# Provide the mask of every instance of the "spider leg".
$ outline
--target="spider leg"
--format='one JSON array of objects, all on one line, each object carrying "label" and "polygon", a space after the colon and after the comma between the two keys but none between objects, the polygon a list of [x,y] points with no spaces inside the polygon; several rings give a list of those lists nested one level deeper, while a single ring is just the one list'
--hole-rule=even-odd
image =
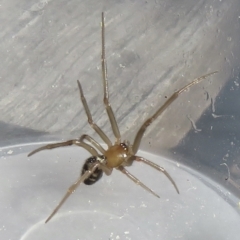
[{"label": "spider leg", "polygon": [[102,11],[102,20],[101,24],[102,28],[102,54],[101,58],[102,68],[102,75],[104,90],[104,96],[103,100],[111,125],[113,132],[116,138],[116,142],[119,144],[121,141],[121,136],[119,130],[118,125],[116,121],[115,116],[112,109],[110,104],[109,101],[108,83],[107,78],[107,66],[105,54],[105,27],[104,18],[104,14]]},{"label": "spider leg", "polygon": [[45,223],[47,223],[56,213],[64,203],[67,199],[77,188],[82,182],[86,179],[99,167],[100,163],[95,163],[90,170],[86,171],[83,175],[79,177],[77,181],[72,185],[69,188],[65,195],[57,206],[53,211],[50,216],[46,219]]},{"label": "spider leg", "polygon": [[142,162],[154,168],[159,171],[160,171],[170,180],[177,192],[179,195],[179,190],[175,182],[167,171],[162,167],[142,157],[136,156],[135,160],[138,161]]},{"label": "spider leg", "polygon": [[179,95],[194,85],[199,83],[200,82],[204,79],[205,79],[209,76],[214,74],[218,72],[217,71],[207,74],[195,79],[195,80],[185,86],[172,94],[170,98],[165,102],[163,106],[162,106],[149,118],[144,122],[138,131],[135,137],[134,142],[132,148],[134,155],[137,152],[143,136],[148,126],[158,117],[166,110],[168,106],[172,104],[178,97]]},{"label": "spider leg", "polygon": [[63,142],[55,143],[46,145],[36,149],[29,153],[28,156],[29,157],[34,154],[40,151],[48,149],[52,149],[60,147],[75,145],[82,147],[88,151],[92,156],[98,156],[98,154],[96,150],[94,148],[87,144],[83,142],[80,141],[82,140],[78,140],[74,139],[76,140],[70,140]]},{"label": "spider leg", "polygon": [[159,198],[160,198],[159,195],[158,195],[152,190],[145,185],[138,179],[129,172],[122,166],[119,166],[117,169],[127,176],[129,178],[138,185],[142,187],[146,190],[151,193],[155,196]]},{"label": "spider leg", "polygon": [[97,133],[102,139],[109,147],[113,145],[112,144],[110,140],[106,135],[101,129],[101,128],[97,127],[99,126],[93,122],[92,116],[89,109],[86,99],[85,99],[83,91],[80,83],[79,80],[77,82],[78,84],[80,95],[81,100],[87,116],[88,120],[88,122],[90,125]]},{"label": "spider leg", "polygon": [[104,155],[105,153],[105,151],[101,145],[91,137],[85,134],[81,136],[80,141],[83,142],[85,138],[88,142],[89,142],[97,149]]}]

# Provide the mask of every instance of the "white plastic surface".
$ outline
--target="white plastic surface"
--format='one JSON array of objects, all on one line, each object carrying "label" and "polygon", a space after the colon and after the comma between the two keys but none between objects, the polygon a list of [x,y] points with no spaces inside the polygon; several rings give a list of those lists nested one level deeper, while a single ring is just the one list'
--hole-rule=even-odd
[{"label": "white plastic surface", "polygon": [[26,145],[7,148],[3,149],[0,164],[1,173],[0,178],[1,185],[0,194],[0,239],[23,240],[57,240],[114,239],[159,239],[170,240],[174,239],[209,240],[238,240],[240,232],[239,226],[240,222],[239,213],[237,209],[237,200],[226,190],[217,184],[176,162],[172,162],[157,156],[142,151],[139,154],[163,166],[171,175],[176,182],[180,191],[179,196],[166,177],[155,170],[136,162],[128,170],[157,192],[162,197],[158,199],[133,183],[122,174],[115,170],[111,176],[105,176],[94,185],[90,186],[81,185],[48,224],[43,223],[65,193],[67,189],[77,178],[85,159],[89,156],[85,151],[77,147],[69,147],[41,152],[27,159],[27,153],[39,145]]}]

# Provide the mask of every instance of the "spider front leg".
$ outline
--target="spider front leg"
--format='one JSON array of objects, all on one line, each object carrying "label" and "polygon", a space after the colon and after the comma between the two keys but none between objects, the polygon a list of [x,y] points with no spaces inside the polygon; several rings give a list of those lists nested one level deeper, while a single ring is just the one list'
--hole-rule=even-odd
[{"label": "spider front leg", "polygon": [[85,134],[80,137],[80,140],[82,143],[85,139],[89,142],[97,149],[104,155],[105,154],[105,150],[103,148],[98,142],[88,135]]},{"label": "spider front leg", "polygon": [[102,66],[102,76],[104,91],[104,96],[103,100],[111,125],[113,132],[116,138],[116,143],[119,144],[120,144],[121,140],[121,136],[117,122],[109,101],[108,83],[107,80],[107,67],[105,53],[105,29],[104,14],[102,11],[102,20],[101,24],[102,28],[102,54],[101,58]]},{"label": "spider front leg", "polygon": [[80,98],[86,113],[88,120],[88,122],[90,125],[97,133],[108,146],[108,147],[112,146],[112,144],[110,140],[107,136],[95,122],[93,121],[92,116],[89,109],[88,105],[83,92],[82,87],[79,81],[79,80],[77,81],[78,85],[80,94]]},{"label": "spider front leg", "polygon": [[169,99],[165,102],[163,106],[162,106],[149,118],[144,122],[138,131],[135,137],[134,142],[132,148],[134,154],[136,154],[138,150],[143,136],[145,132],[148,127],[152,123],[169,107],[178,97],[181,94],[188,89],[196,84],[200,83],[201,81],[214,74],[218,72],[216,71],[202,76],[196,79],[177,91],[172,94]]},{"label": "spider front leg", "polygon": [[141,162],[142,162],[152,167],[161,172],[170,180],[177,192],[179,195],[179,190],[175,182],[167,171],[162,167],[142,157],[136,156],[134,157],[136,157],[135,160]]}]

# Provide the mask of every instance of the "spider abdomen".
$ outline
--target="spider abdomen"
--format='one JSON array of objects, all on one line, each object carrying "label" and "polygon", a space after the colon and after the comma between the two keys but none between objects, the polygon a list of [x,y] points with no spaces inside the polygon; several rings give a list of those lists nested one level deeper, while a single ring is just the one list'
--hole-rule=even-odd
[{"label": "spider abdomen", "polygon": [[[101,169],[97,168],[88,178],[83,181],[85,185],[91,185],[95,183],[102,177],[103,173],[103,171]],[[85,161],[85,162],[82,169],[81,175],[83,175],[86,171],[91,170],[93,164],[97,162],[97,158],[93,156],[89,158]]]}]

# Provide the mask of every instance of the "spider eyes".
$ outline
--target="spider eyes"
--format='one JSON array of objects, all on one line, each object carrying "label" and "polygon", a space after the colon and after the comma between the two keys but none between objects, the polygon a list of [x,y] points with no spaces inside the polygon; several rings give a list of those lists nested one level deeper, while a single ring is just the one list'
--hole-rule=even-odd
[{"label": "spider eyes", "polygon": [[120,145],[126,152],[128,150],[128,146],[124,143],[120,143]]}]

